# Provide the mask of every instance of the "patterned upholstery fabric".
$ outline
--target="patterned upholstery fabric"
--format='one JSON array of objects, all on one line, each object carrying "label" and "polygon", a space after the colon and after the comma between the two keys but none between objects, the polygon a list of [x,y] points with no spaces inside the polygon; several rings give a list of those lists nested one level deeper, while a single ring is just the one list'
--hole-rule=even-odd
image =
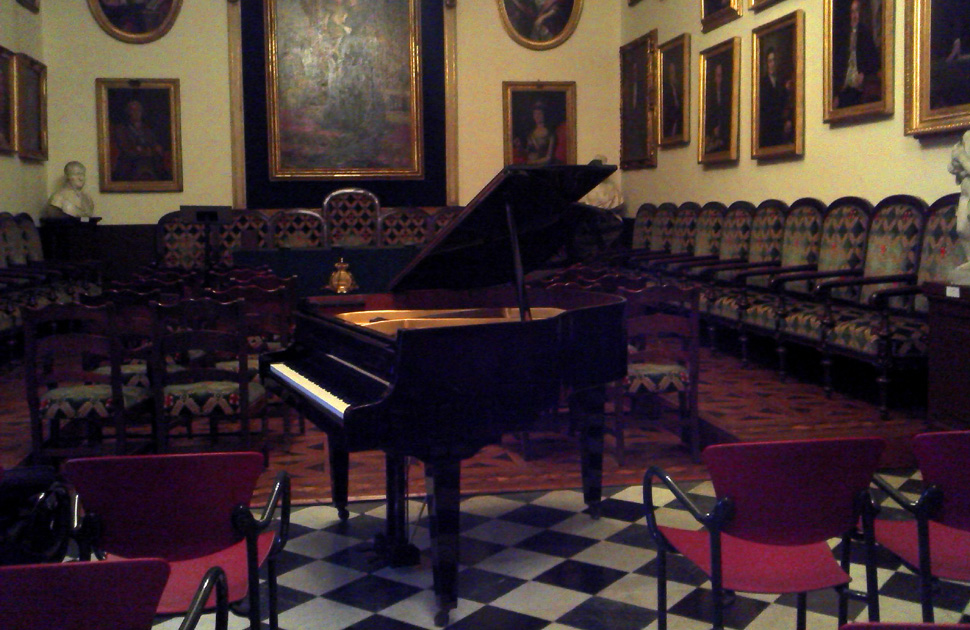
[{"label": "patterned upholstery fabric", "polygon": [[[859,269],[864,263],[870,216],[868,210],[868,203],[856,198],[844,198],[832,203],[822,225],[822,233],[819,251],[818,270],[821,272]],[[835,290],[833,296],[850,300],[859,294],[855,287]],[[796,287],[789,290],[798,290]]]},{"label": "patterned upholstery fabric", "polygon": [[[921,201],[915,198],[895,196],[877,206],[869,231],[867,250],[864,271],[864,277],[916,272],[919,259],[921,239],[925,218],[925,207]],[[859,298],[860,304],[866,304],[870,296],[875,292],[895,285],[891,284],[872,284],[862,286]],[[893,307],[902,307],[910,301],[903,298],[893,298]]]},{"label": "patterned upholstery fabric", "polygon": [[720,250],[722,224],[724,220],[725,208],[720,204],[715,205],[705,205],[697,217],[693,253],[698,256],[718,255]]},{"label": "patterned upholstery fabric", "polygon": [[674,217],[678,209],[672,204],[663,203],[659,206],[654,214],[648,248],[651,252],[670,251],[672,246],[674,223]]},{"label": "patterned upholstery fabric", "polygon": [[[964,253],[960,246],[956,229],[956,207],[959,197],[956,193],[942,198],[933,205],[925,227],[921,250],[918,277],[918,284],[944,281],[950,271],[966,261]],[[922,294],[916,296],[914,307],[917,312],[926,313],[928,309],[928,302]]]},{"label": "patterned upholstery fabric", "polygon": [[[785,206],[780,202],[761,204],[750,221],[750,234],[748,242],[747,260],[752,263],[780,261],[785,233]],[[768,276],[752,276],[747,283],[752,286],[767,286]],[[718,274],[718,279],[723,280],[732,278],[736,272],[725,271]]]},{"label": "patterned upholstery fabric", "polygon": [[276,247],[293,249],[300,248],[321,248],[325,246],[325,229],[323,216],[316,211],[299,210],[287,210],[276,213],[272,218],[273,232]]},{"label": "patterned upholstery fabric", "polygon": [[720,258],[725,260],[736,259],[748,259],[753,216],[747,207],[732,207],[727,213],[722,224],[719,252]]},{"label": "patterned upholstery fabric", "polygon": [[432,229],[435,234],[451,223],[454,219],[464,208],[460,206],[452,206],[450,207],[443,208],[434,213],[432,220]]},{"label": "patterned upholstery fabric", "polygon": [[[872,357],[879,357],[882,350],[880,332],[883,326],[880,313],[860,313],[858,317],[838,322],[829,334],[828,344]],[[889,357],[913,357],[926,356],[928,332],[928,326],[925,320],[902,316],[890,316],[889,320],[892,333],[891,347]]]},{"label": "patterned upholstery fabric", "polygon": [[623,379],[623,384],[629,394],[650,393],[685,392],[689,384],[689,375],[684,366],[677,364],[632,363],[628,365],[627,376]]},{"label": "patterned upholstery fabric", "polygon": [[[240,412],[239,384],[231,381],[205,381],[192,383],[164,386],[163,412],[173,417],[184,416],[190,417],[217,414],[235,415]],[[260,383],[249,383],[249,403],[252,407],[255,402],[263,399],[266,391]]]},{"label": "patterned upholstery fabric", "polygon": [[27,213],[21,213],[14,218],[15,222],[20,228],[25,258],[27,262],[40,262],[44,260],[42,245],[39,232],[32,218]]},{"label": "patterned upholstery fabric", "polygon": [[[40,405],[42,416],[45,420],[64,420],[84,418],[93,418],[108,419],[111,415],[111,388],[109,384],[92,384],[61,387],[49,390],[41,396]],[[149,391],[142,387],[124,386],[122,390],[125,408],[129,409],[149,398]]]},{"label": "patterned upholstery fabric", "polygon": [[252,238],[248,235],[255,235],[255,242],[251,244],[258,249],[269,248],[271,244],[270,221],[262,212],[250,210],[239,212],[234,212],[229,223],[220,226],[219,233],[221,247],[220,258],[220,264],[230,268],[233,264],[232,253],[242,247],[245,239]]},{"label": "patterned upholstery fabric", "polygon": [[676,254],[693,254],[695,246],[695,240],[697,225],[697,221],[700,210],[695,204],[685,203],[678,208],[674,217],[669,252]]},{"label": "patterned upholstery fabric", "polygon": [[[819,258],[819,251],[823,220],[823,212],[821,204],[816,205],[817,201],[794,202],[785,220],[784,235],[781,258],[783,267],[817,263]],[[808,282],[803,289],[808,291]],[[789,285],[790,289],[795,285]]]},{"label": "patterned upholstery fabric", "polygon": [[362,189],[350,188],[335,191],[326,196],[323,207],[323,212],[326,223],[328,246],[376,246],[378,242],[378,219],[380,211],[379,201],[373,193]]},{"label": "patterned upholstery fabric", "polygon": [[637,211],[634,221],[632,240],[632,249],[643,249],[650,247],[654,215],[656,212],[656,207],[648,203],[643,203]]},{"label": "patterned upholstery fabric", "polygon": [[9,265],[25,265],[27,262],[27,252],[22,229],[17,224],[13,216],[9,212],[4,212],[0,214],[0,237],[5,241],[6,254],[5,267]]},{"label": "patterned upholstery fabric", "polygon": [[200,223],[189,223],[181,217],[177,211],[164,216],[159,220],[158,227],[159,234],[157,239],[160,249],[159,256],[162,267],[189,270],[202,270],[206,267],[205,226]]},{"label": "patterned upholstery fabric", "polygon": [[420,244],[426,242],[432,231],[430,216],[426,211],[418,208],[401,208],[385,211],[380,218],[380,245],[385,246],[396,246]]}]

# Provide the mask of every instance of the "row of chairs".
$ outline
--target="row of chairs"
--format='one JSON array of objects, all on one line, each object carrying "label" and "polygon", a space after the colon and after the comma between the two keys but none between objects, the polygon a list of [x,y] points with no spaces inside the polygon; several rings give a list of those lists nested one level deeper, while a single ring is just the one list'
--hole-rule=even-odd
[{"label": "row of chairs", "polygon": [[[79,549],[78,560],[0,567],[0,628],[17,630],[129,628],[149,629],[157,615],[186,615],[181,630],[193,628],[204,611],[216,608],[216,629],[226,629],[229,610],[248,618],[250,630],[258,630],[266,616],[272,630],[278,629],[277,560],[289,537],[290,482],[286,472],[278,473],[269,498],[257,518],[249,506],[263,466],[263,455],[253,452],[115,456],[68,459],[63,468],[63,479],[74,492],[75,518],[71,533]],[[260,596],[260,570],[266,568],[269,609],[263,608]]]},{"label": "row of chairs", "polygon": [[925,366],[928,334],[927,302],[918,288],[924,283],[945,281],[949,272],[964,261],[955,228],[956,195],[946,195],[929,206],[914,196],[892,195],[874,206],[859,197],[843,197],[827,205],[808,197],[789,204],[769,199],[756,207],[745,201],[726,207],[721,203],[642,206],[636,217],[634,249],[605,256],[583,270],[567,269],[550,279],[554,282],[578,273],[603,275],[602,287],[618,282],[610,276],[622,276],[627,283],[678,282],[701,289],[701,314],[713,337],[718,329],[737,331],[743,360],[747,362],[749,337],[758,336],[774,340],[781,376],[787,373],[787,348],[795,344],[819,351],[826,393],[832,391],[832,358],[837,355],[865,362],[877,368],[881,416],[887,417],[890,372]]},{"label": "row of chairs", "polygon": [[286,345],[292,324],[292,293],[284,285],[270,290],[247,284],[203,291],[203,297],[185,297],[155,288],[142,292],[127,288],[107,290],[80,303],[60,304],[26,310],[24,363],[34,459],[103,452],[106,427],[113,433],[116,454],[125,454],[135,448],[127,442],[138,438],[160,453],[168,450],[171,430],[179,425],[193,438],[193,422],[206,417],[213,440],[221,436],[219,424],[239,423],[237,434],[244,448],[251,447],[251,419],[261,415],[265,433],[268,396],[257,376],[257,354]]},{"label": "row of chairs", "polygon": [[[925,433],[913,438],[924,489],[917,500],[910,500],[875,472],[886,443],[881,439],[864,437],[714,445],[703,450],[703,459],[709,470],[715,494],[713,506],[705,512],[659,467],[648,468],[643,481],[644,507],[648,528],[657,549],[659,629],[666,630],[668,554],[677,552],[710,577],[713,598],[712,623],[717,630],[725,626],[725,609],[733,591],[797,594],[797,628],[804,630],[806,623],[806,592],[832,587],[839,592],[839,625],[846,624],[849,598],[866,599],[870,622],[880,621],[875,549],[877,544],[896,554],[920,576],[921,620],[934,622],[933,597],[937,579],[970,580],[970,490],[962,456],[970,449],[970,431]],[[671,494],[695,518],[698,528],[664,525],[658,515],[656,499],[661,489]],[[849,591],[852,544],[859,539],[864,543],[866,592]],[[880,519],[872,485],[913,516],[906,520]],[[827,542],[841,538],[838,560]]]}]

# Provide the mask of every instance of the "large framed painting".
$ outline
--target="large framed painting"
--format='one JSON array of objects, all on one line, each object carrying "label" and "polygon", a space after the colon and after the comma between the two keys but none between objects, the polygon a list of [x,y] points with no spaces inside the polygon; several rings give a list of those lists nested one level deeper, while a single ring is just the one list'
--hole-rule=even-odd
[{"label": "large framed painting", "polygon": [[738,161],[740,75],[740,59],[741,41],[739,37],[735,37],[700,51],[700,95],[698,163],[709,164]]},{"label": "large framed painting", "polygon": [[504,156],[504,164],[548,165],[553,164],[576,164],[576,82],[503,82]]},{"label": "large framed painting", "polygon": [[702,31],[707,32],[734,20],[738,19],[742,13],[742,0],[700,0]]},{"label": "large framed painting", "polygon": [[114,0],[87,0],[88,5],[94,19],[105,32],[117,39],[128,43],[143,44],[158,40],[170,31],[178,16],[183,0],[160,0],[140,1]]},{"label": "large framed painting", "polygon": [[659,57],[660,109],[659,120],[661,120],[659,146],[669,146],[690,143],[690,57],[691,42],[690,35],[685,33],[664,43],[659,46]]},{"label": "large framed painting", "polygon": [[906,89],[905,94],[905,133],[909,135],[953,131],[970,127],[970,3],[965,0],[907,0],[905,58]]},{"label": "large framed painting", "polygon": [[824,22],[823,121],[831,123],[894,113],[894,0],[824,0]]},{"label": "large framed painting", "polygon": [[15,59],[16,91],[15,104],[15,132],[17,152],[20,158],[28,160],[46,160],[48,156],[47,101],[47,69],[44,64],[22,53],[17,53]]},{"label": "large framed painting", "polygon": [[536,50],[546,50],[560,45],[568,39],[576,29],[582,10],[583,0],[497,0],[498,9],[503,25],[512,39],[522,46]]},{"label": "large framed painting", "polygon": [[752,122],[752,157],[758,159],[802,155],[804,148],[804,11],[798,10],[756,28],[753,32]]},{"label": "large framed painting", "polygon": [[620,47],[621,81],[621,139],[620,168],[624,170],[657,167],[658,118],[657,91],[657,49],[658,33],[655,29]]},{"label": "large framed painting", "polygon": [[180,126],[180,99],[178,79],[107,79],[96,79],[99,168],[99,183],[101,192],[175,192],[183,189]]},{"label": "large framed painting", "polygon": [[311,3],[298,0],[266,0],[264,6],[265,41],[267,72],[267,113],[269,141],[269,175],[271,180],[324,179],[422,179],[424,172],[420,15],[419,0],[371,0],[367,2]]},{"label": "large framed painting", "polygon": [[15,136],[16,128],[14,98],[16,91],[15,54],[6,48],[0,47],[0,153],[12,153],[16,151]]}]

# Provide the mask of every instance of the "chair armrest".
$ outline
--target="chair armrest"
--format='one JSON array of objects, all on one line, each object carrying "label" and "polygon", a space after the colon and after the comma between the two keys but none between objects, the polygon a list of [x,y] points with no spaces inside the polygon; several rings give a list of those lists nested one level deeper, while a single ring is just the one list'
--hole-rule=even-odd
[{"label": "chair armrest", "polygon": [[712,255],[710,256],[704,256],[694,257],[695,259],[690,261],[677,263],[678,271],[684,271],[692,268],[705,267],[709,267],[724,263],[739,262],[743,262],[743,259],[739,258],[731,259],[722,259],[717,256]]},{"label": "chair armrest", "polygon": [[855,276],[862,276],[863,269],[849,270],[841,269],[843,270],[818,271],[791,273],[784,273],[772,279],[769,286],[774,290],[782,289],[784,285],[790,282],[827,278],[841,278]]},{"label": "chair armrest", "polygon": [[244,505],[236,506],[232,514],[232,523],[234,528],[254,544],[259,534],[265,531],[272,525],[277,509],[280,509],[280,526],[274,541],[272,554],[276,553],[284,547],[288,539],[291,506],[290,501],[290,476],[284,471],[280,471],[277,475],[271,495],[258,521],[253,515],[250,509]]},{"label": "chair armrest", "polygon": [[816,285],[814,291],[823,296],[827,297],[833,288],[848,286],[860,286],[864,285],[897,282],[916,282],[916,273],[906,273],[904,274],[895,274],[879,276],[848,278],[838,278],[830,280],[823,280]]},{"label": "chair armrest", "polygon": [[205,574],[178,630],[194,630],[202,616],[206,611],[206,605],[214,588],[216,593],[215,630],[226,630],[228,626],[228,615],[229,611],[227,578],[222,568],[218,567],[212,567]]},{"label": "chair armrest", "polygon": [[788,266],[772,265],[761,265],[747,271],[743,271],[736,276],[736,280],[743,283],[749,277],[761,275],[773,275],[817,270],[817,266],[813,264],[806,264],[804,265],[792,265]]},{"label": "chair armrest", "polygon": [[910,285],[886,288],[875,292],[870,296],[869,301],[870,305],[877,309],[881,309],[886,307],[889,298],[893,297],[920,294],[922,292],[920,287],[915,284]]},{"label": "chair armrest", "polygon": [[877,474],[873,478],[874,484],[883,491],[896,503],[918,519],[927,520],[937,513],[942,506],[943,493],[939,486],[931,485],[924,489],[917,501],[911,501]]},{"label": "chair armrest", "polygon": [[657,525],[652,496],[652,479],[657,478],[702,526],[714,532],[720,532],[724,525],[730,521],[734,513],[734,504],[728,497],[718,500],[713,509],[707,513],[703,513],[687,496],[671,478],[660,467],[652,466],[645,473],[643,481],[643,501],[647,525],[652,536],[658,543],[670,546],[664,538]]}]

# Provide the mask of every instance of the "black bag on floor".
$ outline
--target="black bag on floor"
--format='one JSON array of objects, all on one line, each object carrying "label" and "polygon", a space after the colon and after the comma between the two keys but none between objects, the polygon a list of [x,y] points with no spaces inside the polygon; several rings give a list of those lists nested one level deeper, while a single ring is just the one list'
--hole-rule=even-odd
[{"label": "black bag on floor", "polygon": [[71,498],[67,487],[60,479],[53,468],[45,466],[35,466],[2,470],[0,481],[0,565],[41,563],[62,561],[66,554],[71,532],[72,518]]}]

